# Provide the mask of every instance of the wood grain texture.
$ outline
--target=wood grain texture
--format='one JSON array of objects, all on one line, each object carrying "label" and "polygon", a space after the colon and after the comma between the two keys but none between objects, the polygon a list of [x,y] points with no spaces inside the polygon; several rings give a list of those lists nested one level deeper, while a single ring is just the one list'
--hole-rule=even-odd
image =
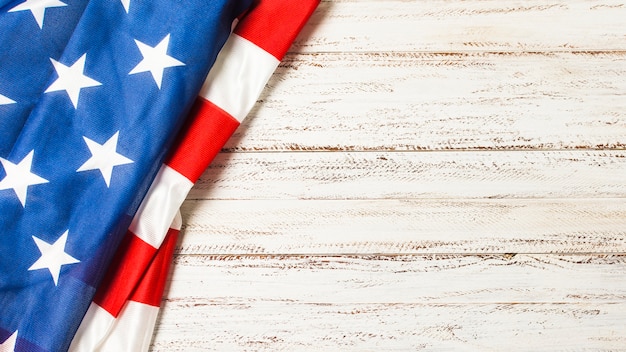
[{"label": "wood grain texture", "polygon": [[615,52],[463,53],[408,53],[404,52],[295,54],[285,58],[256,107],[225,147],[225,151],[341,150],[472,150],[552,149],[623,149],[626,132],[626,81],[618,78],[626,76],[626,51]]},{"label": "wood grain texture", "polygon": [[347,349],[352,350],[584,350],[621,350],[626,342],[626,307],[623,302],[626,295],[626,287],[621,284],[626,268],[624,256],[485,255],[479,256],[371,256],[366,257],[234,256],[178,256],[172,278],[178,285],[169,291],[157,333],[171,334],[172,340],[155,342],[154,350],[287,350]]},{"label": "wood grain texture", "polygon": [[280,199],[369,199],[490,198],[618,198],[626,196],[626,151],[592,151],[517,151],[511,152],[489,151],[461,151],[417,153],[407,152],[326,152],[304,153],[298,152],[276,153],[221,153],[195,185],[187,199],[193,200]]},{"label": "wood grain texture", "polygon": [[471,51],[545,51],[626,49],[624,18],[626,18],[626,3],[622,0],[530,0],[520,1],[482,0],[460,1],[436,0],[372,0],[323,1],[300,37],[291,49],[296,52],[358,52],[421,51],[444,52]]},{"label": "wood grain texture", "polygon": [[[626,288],[622,280],[626,273],[626,256],[582,254],[569,255],[523,254],[462,255],[458,254],[434,255],[378,255],[372,254],[356,256],[241,255],[237,256],[199,255],[180,255],[176,257],[172,280],[178,284],[170,288],[166,304],[171,302],[200,300],[209,292],[213,301],[288,301],[310,304],[394,304],[398,303],[419,304],[435,304],[549,303],[556,304],[584,302],[588,304],[621,303],[626,299]],[[233,287],[248,288],[233,292]]]},{"label": "wood grain texture", "polygon": [[506,255],[351,256],[177,256],[172,281],[178,284],[170,288],[158,329],[159,333],[173,336],[172,340],[156,341],[155,350],[317,350],[322,348],[406,350],[423,349],[540,350],[622,350],[626,330],[623,301],[626,294],[623,279],[626,269],[624,256],[570,255]]},{"label": "wood grain texture", "polygon": [[626,305],[622,303],[589,305],[583,304],[423,304],[305,304],[281,301],[229,301],[201,299],[189,306],[188,301],[168,302],[164,307],[163,320],[156,330],[158,334],[170,333],[170,341],[156,340],[153,347],[155,351],[310,351],[329,350],[374,351],[553,351],[624,351],[626,329],[623,324],[626,317]]},{"label": "wood grain texture", "polygon": [[337,0],[323,1],[271,79],[252,112],[194,188],[182,208],[184,224],[151,350],[163,351],[626,351],[626,79],[626,2],[617,0]]},{"label": "wood grain texture", "polygon": [[184,237],[178,253],[223,254],[301,254],[430,253],[521,253],[626,252],[626,199],[611,199],[445,200],[441,199],[423,200],[401,200],[397,199],[342,201],[330,200],[239,200],[214,202],[188,201],[182,207],[184,218]]}]

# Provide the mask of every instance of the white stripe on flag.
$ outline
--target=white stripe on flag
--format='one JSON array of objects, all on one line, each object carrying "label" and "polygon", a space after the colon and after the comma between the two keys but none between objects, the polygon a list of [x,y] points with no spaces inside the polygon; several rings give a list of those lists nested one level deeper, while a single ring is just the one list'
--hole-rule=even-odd
[{"label": "white stripe on flag", "polygon": [[148,350],[158,314],[160,308],[146,304],[132,301],[128,301],[117,318],[113,317],[109,312],[94,303],[91,304],[81,326],[88,326],[88,329],[80,329],[74,338],[70,351],[96,352],[144,351]]},{"label": "white stripe on flag", "polygon": [[132,221],[129,230],[144,241],[156,248],[159,247],[180,206],[193,185],[191,181],[173,169],[163,164]]},{"label": "white stripe on flag", "polygon": [[241,123],[255,103],[270,78],[280,62],[273,56],[253,43],[236,34],[232,33],[219,54],[199,94],[201,96],[224,110]]}]

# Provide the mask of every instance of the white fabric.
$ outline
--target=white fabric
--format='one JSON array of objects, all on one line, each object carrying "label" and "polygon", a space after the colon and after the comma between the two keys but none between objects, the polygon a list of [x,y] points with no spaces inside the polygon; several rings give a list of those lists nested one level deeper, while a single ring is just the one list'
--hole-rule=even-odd
[{"label": "white fabric", "polygon": [[135,352],[148,351],[159,308],[134,301],[128,301],[116,319],[105,310],[94,303],[92,303],[83,321],[89,324],[82,324],[74,338],[69,350],[71,352]]},{"label": "white fabric", "polygon": [[217,58],[199,94],[201,96],[224,110],[241,123],[254,105],[268,81],[279,64],[279,60],[251,42],[236,34],[231,34]]},{"label": "white fabric", "polygon": [[181,224],[173,223],[176,214],[193,185],[191,181],[170,167],[164,164],[159,171],[132,222],[128,229],[144,241],[156,248],[160,246],[170,226],[173,228],[180,229]]},{"label": "white fabric", "polygon": [[[78,330],[72,341],[69,351],[76,352],[109,351],[122,352],[147,351],[150,342],[159,308],[152,306],[132,301],[128,301],[117,318],[104,309],[92,302],[80,325]],[[177,210],[170,228],[180,230],[182,223],[181,213]]]},{"label": "white fabric", "polygon": [[101,308],[96,304],[92,302],[77,332],[72,341],[69,351],[75,352],[82,351],[93,351],[93,346],[101,341],[109,332],[109,328],[113,326],[115,318],[105,310]]}]

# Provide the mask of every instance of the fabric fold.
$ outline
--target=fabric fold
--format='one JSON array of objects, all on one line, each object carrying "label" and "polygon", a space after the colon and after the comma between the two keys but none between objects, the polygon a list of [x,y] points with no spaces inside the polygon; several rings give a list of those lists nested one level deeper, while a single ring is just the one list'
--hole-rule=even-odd
[{"label": "fabric fold", "polygon": [[[120,1],[90,0],[86,6],[59,57],[46,59],[53,70],[9,152],[1,158],[0,189],[0,234],[4,239],[0,244],[0,341],[14,341],[14,350],[64,351],[68,349],[73,336],[90,304],[96,287],[127,230],[133,216],[158,170],[167,151],[193,103],[207,73],[230,32],[230,23],[250,5],[250,0],[189,1],[181,2],[158,0],[147,2],[131,1],[127,9]],[[46,31],[47,16],[66,7],[47,6],[61,1],[27,1],[22,4],[24,14],[42,17],[40,30]],[[23,24],[38,27],[38,21]],[[11,96],[11,101],[19,101],[19,97]]]},{"label": "fabric fold", "polygon": [[[249,112],[266,84],[297,35],[318,5],[318,0],[299,1],[296,5],[287,0],[259,0],[239,22],[225,44],[207,78],[190,114],[173,147],[138,211],[127,234],[132,240],[151,244],[155,253],[168,232],[165,223],[174,217],[190,189]],[[127,300],[121,300],[125,296],[130,297],[134,283],[139,284],[137,272],[126,274],[119,269],[107,274],[127,283],[124,287],[118,286],[113,290],[107,285],[100,287],[97,297],[116,297],[106,304],[95,299],[92,304],[93,310],[97,310],[106,316],[115,317],[123,314],[124,305]],[[92,315],[82,321],[81,331],[99,330],[78,336],[74,344],[82,346],[81,351],[95,350],[103,339],[116,339],[113,333],[95,340],[87,337],[97,335],[103,329],[97,324],[92,324]],[[149,257],[133,256],[133,268],[147,268]],[[130,253],[134,250],[129,247],[122,247]],[[117,255],[121,258],[132,255]]]}]

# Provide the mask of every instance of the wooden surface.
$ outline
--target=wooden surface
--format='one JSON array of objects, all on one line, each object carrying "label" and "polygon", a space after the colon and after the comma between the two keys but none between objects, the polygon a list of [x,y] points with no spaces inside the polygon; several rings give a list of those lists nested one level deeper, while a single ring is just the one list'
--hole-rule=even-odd
[{"label": "wooden surface", "polygon": [[614,0],[467,0],[335,0],[322,3],[267,86],[255,109],[192,191],[183,207],[184,228],[153,341],[152,351],[436,351],[541,351],[545,350],[626,351],[626,2]]}]

